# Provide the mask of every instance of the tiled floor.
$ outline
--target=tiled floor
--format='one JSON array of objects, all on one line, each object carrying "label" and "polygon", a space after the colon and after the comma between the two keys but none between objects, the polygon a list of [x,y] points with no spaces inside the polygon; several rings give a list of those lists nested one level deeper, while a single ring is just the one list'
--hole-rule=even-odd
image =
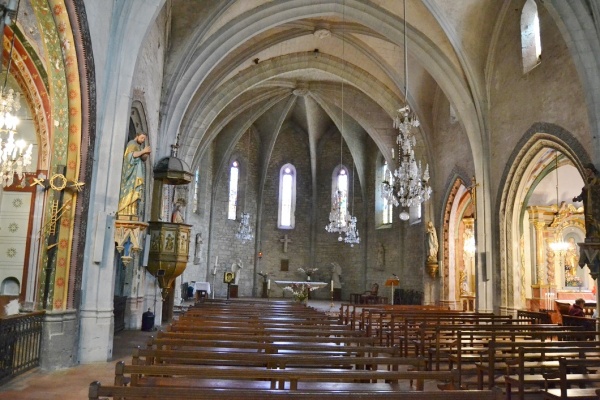
[{"label": "tiled floor", "polygon": [[[88,387],[91,382],[96,381],[103,383],[112,383],[114,379],[114,367],[116,362],[122,360],[130,362],[132,350],[137,346],[144,344],[153,333],[140,331],[123,331],[114,336],[113,358],[110,362],[81,365],[64,370],[49,372],[43,372],[38,369],[33,370],[18,377],[0,387],[0,400],[83,400],[88,398]],[[327,312],[334,312],[339,311],[339,302],[332,306],[330,302],[311,300],[309,305]]]}]

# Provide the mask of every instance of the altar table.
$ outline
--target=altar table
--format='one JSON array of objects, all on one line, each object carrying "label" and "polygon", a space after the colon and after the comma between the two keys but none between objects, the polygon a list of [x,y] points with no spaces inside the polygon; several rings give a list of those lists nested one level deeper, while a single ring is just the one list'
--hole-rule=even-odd
[{"label": "altar table", "polygon": [[289,286],[293,284],[304,284],[308,286],[317,288],[318,289],[328,285],[330,284],[327,282],[305,281],[281,281],[275,280],[277,281],[274,281],[277,285],[283,288]]},{"label": "altar table", "polygon": [[210,283],[206,282],[193,282],[194,292],[199,292],[204,291],[208,296],[211,292]]},{"label": "altar table", "polygon": [[[307,286],[308,287],[319,289],[329,285],[329,283],[328,282],[306,281],[276,281],[278,280],[274,281],[279,287],[284,288],[288,286],[295,284],[299,285],[303,284]],[[308,298],[310,298],[310,290],[309,289],[308,294]]]}]

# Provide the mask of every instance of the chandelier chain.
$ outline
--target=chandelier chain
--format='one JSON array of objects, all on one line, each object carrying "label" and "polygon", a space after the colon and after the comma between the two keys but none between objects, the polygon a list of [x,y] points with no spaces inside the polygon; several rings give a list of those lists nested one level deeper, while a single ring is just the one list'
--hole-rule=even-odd
[{"label": "chandelier chain", "polygon": [[421,204],[429,199],[432,191],[429,182],[429,168],[427,164],[423,171],[421,161],[416,160],[414,152],[416,145],[416,138],[413,130],[419,127],[420,123],[417,116],[410,108],[408,101],[408,57],[407,20],[406,1],[403,2],[404,12],[404,86],[405,105],[397,111],[394,121],[393,126],[399,130],[396,141],[398,148],[397,166],[393,173],[390,173],[390,177],[385,177],[382,186],[382,198],[392,206],[400,206],[404,209],[400,214],[400,220],[408,220],[410,216],[406,209]]}]

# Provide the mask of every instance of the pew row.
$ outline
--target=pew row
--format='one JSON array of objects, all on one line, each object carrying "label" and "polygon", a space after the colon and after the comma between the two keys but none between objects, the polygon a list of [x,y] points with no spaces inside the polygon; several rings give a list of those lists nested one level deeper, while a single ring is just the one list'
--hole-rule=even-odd
[{"label": "pew row", "polygon": [[502,390],[455,390],[434,392],[380,391],[345,391],[341,390],[335,391],[302,391],[260,390],[248,391],[240,389],[216,389],[196,388],[192,390],[188,388],[166,387],[139,387],[117,386],[104,386],[97,382],[92,382],[89,388],[89,400],[98,400],[108,398],[146,399],[177,400],[185,399],[196,400],[230,400],[234,399],[255,400],[366,400],[376,399],[395,400],[502,400]]}]

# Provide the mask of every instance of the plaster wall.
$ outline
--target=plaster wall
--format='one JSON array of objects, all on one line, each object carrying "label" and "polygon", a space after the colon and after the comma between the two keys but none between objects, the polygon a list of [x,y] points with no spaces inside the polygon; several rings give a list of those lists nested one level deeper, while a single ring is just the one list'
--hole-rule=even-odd
[{"label": "plaster wall", "polygon": [[506,164],[517,143],[532,124],[536,122],[548,122],[559,125],[568,131],[587,149],[592,149],[592,137],[589,133],[589,127],[583,90],[567,47],[554,21],[543,7],[538,7],[540,22],[542,53],[541,63],[527,74],[523,74],[522,69],[520,31],[520,13],[523,4],[522,0],[513,12],[512,9],[503,24],[496,48],[494,68],[491,81],[489,118],[490,134],[490,170],[492,203],[496,202],[497,188],[504,183],[500,180]]}]

